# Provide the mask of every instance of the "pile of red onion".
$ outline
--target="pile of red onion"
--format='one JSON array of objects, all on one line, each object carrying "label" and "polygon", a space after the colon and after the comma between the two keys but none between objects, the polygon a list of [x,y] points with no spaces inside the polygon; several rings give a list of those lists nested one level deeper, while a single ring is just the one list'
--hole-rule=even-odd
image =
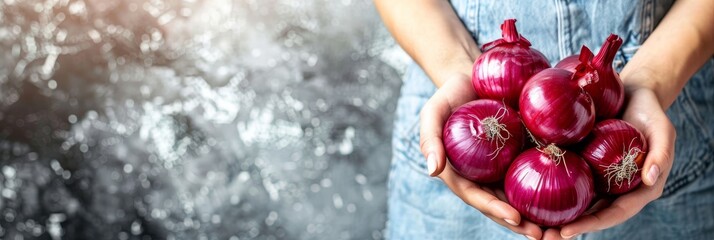
[{"label": "pile of red onion", "polygon": [[529,220],[542,226],[560,226],[574,220],[586,211],[597,194],[614,196],[632,191],[641,183],[641,171],[647,151],[647,142],[643,134],[630,124],[617,118],[622,110],[624,99],[624,88],[621,80],[612,65],[623,39],[611,33],[595,56],[585,45],[579,54],[565,58],[552,69],[542,53],[531,47],[531,43],[517,32],[515,19],[508,19],[501,26],[503,37],[484,45],[482,54],[473,65],[472,85],[479,99],[465,104],[455,110],[445,124],[443,136],[447,157],[457,173],[474,182],[502,184],[508,202]]}]

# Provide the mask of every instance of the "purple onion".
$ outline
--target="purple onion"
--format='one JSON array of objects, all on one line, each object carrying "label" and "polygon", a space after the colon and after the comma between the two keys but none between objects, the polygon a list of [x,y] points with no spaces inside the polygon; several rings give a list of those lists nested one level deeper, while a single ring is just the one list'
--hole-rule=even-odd
[{"label": "purple onion", "polygon": [[599,78],[598,82],[584,87],[584,89],[593,99],[596,111],[596,115],[598,119],[607,119],[615,117],[619,114],[622,109],[624,101],[624,86],[618,74],[613,68],[613,62],[618,50],[624,41],[616,34],[611,34],[603,44],[597,55],[593,58],[581,59],[579,55],[569,56],[558,63],[555,67],[564,69],[575,73],[576,68],[581,62],[586,61],[590,62],[597,71]]},{"label": "purple onion", "polygon": [[470,180],[483,183],[499,181],[504,175],[513,159],[519,154],[524,142],[525,134],[522,124],[516,112],[511,108],[498,101],[485,99],[480,99],[469,102],[461,106],[454,111],[445,124],[443,135],[446,153],[453,168],[462,176]]},{"label": "purple onion", "polygon": [[472,84],[479,98],[486,99],[491,99],[504,102],[514,109],[518,108],[518,102],[519,96],[524,85],[531,76],[542,70],[550,67],[548,61],[542,53],[535,49],[530,47],[531,43],[525,38],[518,34],[515,24],[516,19],[508,19],[501,25],[502,33],[502,38],[488,43],[483,46],[483,53],[474,63],[472,75]]},{"label": "purple onion", "polygon": [[567,151],[563,151],[553,145],[541,149],[533,148],[525,151],[516,158],[506,174],[504,185],[506,196],[510,204],[526,218],[537,224],[550,227],[562,225],[572,221],[582,214],[588,207],[595,195],[592,173],[587,163],[577,154]]},{"label": "purple onion", "polygon": [[593,169],[598,192],[610,194],[622,194],[630,191],[636,188],[641,182],[641,169],[644,164],[645,155],[648,150],[646,139],[642,133],[633,126],[623,120],[615,119],[610,119],[597,123],[590,135],[584,140],[584,147],[580,154],[590,165]]},{"label": "purple onion", "polygon": [[598,74],[589,64],[581,63],[575,73],[557,68],[550,68],[537,73],[526,83],[520,97],[520,113],[525,125],[540,146],[555,144],[559,146],[569,145],[577,143],[586,137],[593,127],[595,122],[595,111],[593,99],[581,88],[598,81]]}]

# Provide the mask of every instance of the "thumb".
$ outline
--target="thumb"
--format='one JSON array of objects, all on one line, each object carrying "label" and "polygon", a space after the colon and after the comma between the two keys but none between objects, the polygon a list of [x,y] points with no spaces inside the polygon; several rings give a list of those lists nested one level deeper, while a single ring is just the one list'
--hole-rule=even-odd
[{"label": "thumb", "polygon": [[450,107],[446,99],[442,98],[443,95],[437,92],[424,106],[420,115],[420,149],[427,161],[428,174],[431,176],[437,176],[443,171],[446,165],[446,159],[442,136],[443,134],[443,126],[450,114]]},{"label": "thumb", "polygon": [[462,74],[454,74],[451,79],[446,81],[441,88],[437,90],[434,94],[425,104],[420,113],[420,146],[422,153],[427,160],[427,167],[430,176],[437,176],[443,171],[446,165],[446,156],[443,143],[443,127],[455,106],[459,106],[476,98],[475,93],[471,85],[470,77]]},{"label": "thumb", "polygon": [[674,142],[676,137],[676,133],[672,124],[666,116],[667,115],[661,114],[664,116],[660,116],[658,121],[654,121],[647,129],[644,134],[648,140],[649,151],[646,157],[644,167],[643,165],[642,178],[644,183],[649,186],[654,186],[659,180],[660,176],[665,176],[668,174],[661,174],[668,172],[671,167],[674,154]]},{"label": "thumb", "polygon": [[430,137],[424,141],[421,148],[424,155],[427,161],[427,170],[429,175],[433,177],[438,175],[444,170],[446,163],[446,159],[442,141],[440,137]]}]

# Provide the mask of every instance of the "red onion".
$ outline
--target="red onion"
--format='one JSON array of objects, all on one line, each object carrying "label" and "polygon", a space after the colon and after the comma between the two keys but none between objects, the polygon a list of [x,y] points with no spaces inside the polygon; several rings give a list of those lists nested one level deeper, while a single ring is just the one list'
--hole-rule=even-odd
[{"label": "red onion", "polygon": [[598,191],[603,193],[616,194],[622,194],[630,191],[639,185],[641,181],[641,169],[643,166],[646,153],[648,150],[646,139],[643,134],[628,123],[622,120],[614,119],[609,119],[597,123],[590,135],[584,142],[584,147],[581,153],[582,157],[587,161],[594,170]]},{"label": "red onion", "polygon": [[592,60],[588,59],[581,59],[576,55],[567,57],[558,63],[555,67],[565,69],[574,72],[577,65],[584,61],[591,61],[592,66],[597,70],[599,77],[599,82],[584,87],[584,90],[590,94],[595,104],[596,114],[597,118],[602,119],[612,118],[619,114],[624,102],[624,86],[619,76],[614,70],[612,66],[613,62],[618,50],[624,41],[616,34],[611,34],[603,44],[599,52]]},{"label": "red onion", "polygon": [[502,179],[513,159],[520,153],[525,137],[523,127],[516,111],[500,102],[493,100],[481,99],[469,102],[457,108],[447,120],[444,130],[443,139],[447,155],[452,166],[462,176],[473,181],[485,183],[498,181]]},{"label": "red onion", "polygon": [[575,153],[563,151],[551,144],[543,149],[533,148],[525,151],[516,158],[506,174],[504,185],[506,196],[510,204],[526,218],[537,224],[550,227],[557,226],[570,222],[582,214],[588,207],[595,195],[591,170],[585,161]]},{"label": "red onion", "polygon": [[[563,59],[554,66],[554,68],[558,68],[570,71],[570,72],[574,72],[576,67],[581,63],[580,56],[579,54],[575,54],[577,55],[572,55],[567,57]],[[583,46],[583,48],[588,48],[585,46]],[[592,59],[588,59],[589,62]]]},{"label": "red onion", "polygon": [[542,53],[535,49],[530,47],[531,43],[525,38],[518,34],[515,24],[516,19],[508,19],[501,25],[502,33],[502,38],[488,43],[483,46],[483,53],[474,63],[472,75],[472,84],[479,98],[492,99],[499,101],[503,101],[514,109],[518,109],[518,98],[524,85],[532,75],[542,70],[550,67],[548,61]]},{"label": "red onion", "polygon": [[573,73],[576,71],[577,66],[583,63],[592,64],[592,59],[593,55],[591,50],[587,46],[583,45],[581,49],[581,53],[579,54],[569,56],[558,62],[554,68],[558,68],[566,70]]},{"label": "red onion", "polygon": [[[582,62],[574,73],[558,68],[550,68],[537,73],[526,83],[520,97],[520,111],[524,124],[535,139],[540,142],[540,146],[551,144],[562,145],[574,144],[586,137],[594,125],[595,119],[595,110],[592,98],[581,88],[598,80],[597,72],[589,65]],[[584,56],[590,52],[583,52]]]}]

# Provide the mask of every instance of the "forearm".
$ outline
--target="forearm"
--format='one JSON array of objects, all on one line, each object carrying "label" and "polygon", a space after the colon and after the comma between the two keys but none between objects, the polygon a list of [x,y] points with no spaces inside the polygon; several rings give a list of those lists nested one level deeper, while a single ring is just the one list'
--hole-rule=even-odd
[{"label": "forearm", "polygon": [[416,61],[439,88],[452,74],[461,73],[470,76],[473,63],[480,53],[478,47],[455,13],[448,1],[444,0],[374,0],[375,4],[385,24],[401,47]]},{"label": "forearm", "polygon": [[653,89],[657,96],[662,107],[666,109],[671,105],[688,80],[714,53],[714,1],[706,0],[682,0],[677,2],[648,39],[644,43],[621,73],[622,78],[626,85],[632,87],[645,87]]}]

